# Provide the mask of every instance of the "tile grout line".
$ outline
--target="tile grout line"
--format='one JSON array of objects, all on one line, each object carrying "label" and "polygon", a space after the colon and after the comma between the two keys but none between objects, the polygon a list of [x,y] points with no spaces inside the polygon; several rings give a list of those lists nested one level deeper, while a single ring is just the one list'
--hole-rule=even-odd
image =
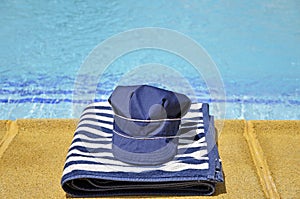
[{"label": "tile grout line", "polygon": [[13,121],[9,120],[6,124],[7,128],[6,132],[4,136],[0,142],[0,160],[6,150],[7,149],[14,138],[18,133],[18,128],[17,121]]},{"label": "tile grout line", "polygon": [[280,199],[280,196],[277,190],[276,185],[272,177],[267,163],[265,159],[263,154],[263,150],[258,140],[257,141],[257,136],[255,132],[254,133],[253,124],[249,121],[245,121],[245,128],[244,137],[246,138],[250,151],[255,166],[264,192],[267,198],[276,198]]}]

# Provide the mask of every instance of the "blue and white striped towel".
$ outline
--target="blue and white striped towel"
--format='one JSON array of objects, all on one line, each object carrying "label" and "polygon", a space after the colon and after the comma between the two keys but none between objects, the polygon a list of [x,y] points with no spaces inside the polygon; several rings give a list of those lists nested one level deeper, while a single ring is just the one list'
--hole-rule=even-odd
[{"label": "blue and white striped towel", "polygon": [[98,102],[89,105],[82,114],[66,159],[61,182],[63,188],[69,195],[77,197],[109,196],[118,195],[210,195],[214,193],[216,182],[223,182],[223,177],[221,163],[215,141],[215,130],[213,117],[209,115],[208,104],[202,103],[192,104],[190,110],[182,119],[179,136],[178,152],[172,161],[160,165],[150,166],[140,166],[128,164],[120,161],[114,158],[111,150],[112,146],[113,112],[108,102]]}]

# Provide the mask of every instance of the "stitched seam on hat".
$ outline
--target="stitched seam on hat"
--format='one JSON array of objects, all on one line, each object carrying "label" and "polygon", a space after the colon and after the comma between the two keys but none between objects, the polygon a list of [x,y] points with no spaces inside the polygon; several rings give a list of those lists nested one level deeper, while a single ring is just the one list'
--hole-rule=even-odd
[{"label": "stitched seam on hat", "polygon": [[113,114],[116,116],[125,120],[137,122],[148,122],[148,123],[152,122],[156,122],[169,121],[179,121],[182,119],[180,118],[167,118],[163,119],[149,120],[136,119],[128,118],[122,116],[117,114]]},{"label": "stitched seam on hat", "polygon": [[160,139],[175,138],[180,138],[180,136],[168,136],[152,137],[150,138],[146,137],[140,138],[142,137],[137,137],[127,136],[123,134],[121,134],[121,133],[114,130],[113,131],[113,132],[123,137],[130,139],[145,140],[155,140]]}]

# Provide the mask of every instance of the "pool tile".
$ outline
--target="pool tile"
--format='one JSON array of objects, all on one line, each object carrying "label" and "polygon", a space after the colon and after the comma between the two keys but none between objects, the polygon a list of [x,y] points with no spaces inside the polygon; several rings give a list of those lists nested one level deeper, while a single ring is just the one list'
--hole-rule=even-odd
[{"label": "pool tile", "polygon": [[263,152],[264,157],[267,163],[271,174],[276,186],[278,192],[281,198],[295,198],[299,197],[300,191],[299,171],[300,159],[300,149],[299,145],[300,141],[300,120],[296,121],[249,121],[253,130],[257,137]]}]

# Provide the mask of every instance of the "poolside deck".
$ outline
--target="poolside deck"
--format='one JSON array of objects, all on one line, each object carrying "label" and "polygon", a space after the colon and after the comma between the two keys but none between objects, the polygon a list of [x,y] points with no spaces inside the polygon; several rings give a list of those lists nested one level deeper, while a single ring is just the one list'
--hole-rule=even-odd
[{"label": "poolside deck", "polygon": [[[218,141],[220,155],[222,159],[225,178],[225,186],[219,186],[215,195],[208,198],[299,198],[300,192],[300,179],[299,175],[300,155],[300,120],[296,121],[256,121],[234,120],[226,120]],[[60,180],[64,163],[68,148],[71,143],[77,120],[67,119],[23,119],[15,121],[0,120],[0,198],[66,198],[67,196],[60,186]],[[180,198],[198,198],[196,197],[177,197]],[[166,198],[164,197],[154,197],[157,198]]]}]

